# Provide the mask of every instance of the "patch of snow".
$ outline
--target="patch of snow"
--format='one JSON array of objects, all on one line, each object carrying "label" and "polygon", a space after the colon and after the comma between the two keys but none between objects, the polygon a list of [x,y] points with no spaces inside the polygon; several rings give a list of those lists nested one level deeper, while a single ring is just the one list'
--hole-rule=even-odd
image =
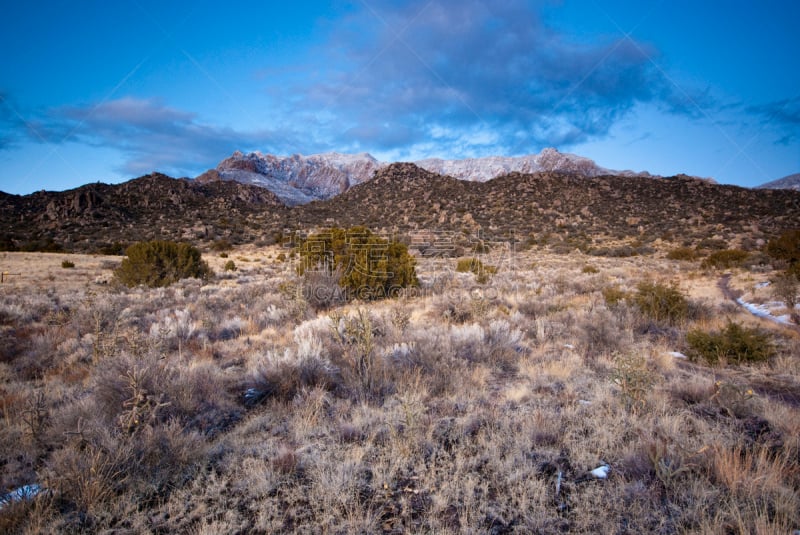
[{"label": "patch of snow", "polygon": [[250,401],[259,397],[262,395],[261,391],[255,388],[251,388],[253,387],[247,389],[244,395],[245,400]]},{"label": "patch of snow", "polygon": [[581,399],[577,402],[581,405],[591,405],[592,403],[592,402],[588,400]]},{"label": "patch of snow", "polygon": [[592,476],[598,479],[606,479],[610,471],[610,467],[608,464],[604,464],[594,469],[590,472]]},{"label": "patch of snow", "polygon": [[788,315],[777,317],[773,315],[766,306],[754,304],[743,300],[742,298],[737,298],[736,302],[747,310],[752,314],[758,317],[774,321],[778,323],[790,325],[791,321]]},{"label": "patch of snow", "polygon": [[575,346],[572,344],[564,344],[564,346],[563,347],[567,349],[575,349]]},{"label": "patch of snow", "polygon": [[769,286],[770,285],[770,281],[766,281],[759,283],[754,287],[759,288],[764,288]]},{"label": "patch of snow", "polygon": [[24,500],[28,500],[33,498],[43,491],[38,483],[20,487],[11,492],[0,497],[0,509],[7,505]]},{"label": "patch of snow", "polygon": [[686,355],[680,352],[676,351],[671,351],[666,354],[675,358],[682,359],[687,359]]}]

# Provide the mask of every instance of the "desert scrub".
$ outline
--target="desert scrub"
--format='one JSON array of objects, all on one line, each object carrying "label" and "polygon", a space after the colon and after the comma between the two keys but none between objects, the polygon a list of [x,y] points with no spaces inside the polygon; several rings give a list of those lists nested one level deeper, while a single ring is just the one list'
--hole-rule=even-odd
[{"label": "desert scrub", "polygon": [[114,272],[117,279],[126,286],[133,287],[139,285],[145,285],[151,287],[164,287],[184,278],[191,278],[208,279],[212,273],[207,263],[202,260],[200,250],[188,244],[165,241],[138,242],[127,248],[125,258],[118,269]]},{"label": "desert scrub", "polygon": [[646,398],[655,381],[654,375],[648,368],[646,360],[642,355],[632,353],[616,354],[614,361],[615,365],[611,378],[612,382],[620,387],[623,402],[627,409],[633,412],[638,412],[646,407]]},{"label": "desert scrub", "polygon": [[613,307],[618,305],[623,302],[629,297],[627,293],[618,286],[607,286],[602,289],[601,292],[606,303],[609,307]]},{"label": "desert scrub", "polygon": [[797,313],[796,306],[800,300],[800,279],[789,273],[784,273],[777,277],[774,281],[772,289],[772,293],[773,297],[783,302],[790,312],[790,317],[795,323],[800,324],[800,313]]},{"label": "desert scrub", "polygon": [[712,253],[701,263],[701,268],[706,269],[714,268],[721,269],[729,269],[733,267],[741,267],[748,258],[749,252],[738,249],[724,249],[726,250],[716,251]]},{"label": "desert scrub", "polygon": [[768,334],[754,328],[747,328],[730,321],[723,330],[714,332],[705,332],[698,329],[692,330],[687,333],[687,341],[692,350],[690,356],[695,359],[701,358],[711,364],[716,364],[722,359],[738,363],[747,362],[755,362],[767,360],[775,354],[775,349]]},{"label": "desert scrub", "polygon": [[767,244],[765,250],[769,256],[783,262],[787,265],[787,271],[800,279],[800,230],[792,230],[783,233],[781,236],[771,239]]},{"label": "desert scrub", "polygon": [[456,271],[464,273],[471,272],[475,275],[476,281],[482,284],[488,281],[490,277],[497,272],[497,266],[487,265],[477,258],[473,257],[468,257],[457,260]]},{"label": "desert scrub", "polygon": [[61,266],[62,268],[69,269],[74,268],[75,266],[74,262],[68,260],[64,260],[63,262],[62,260]]},{"label": "desert scrub", "polygon": [[223,269],[226,271],[236,271],[237,267],[234,261],[232,260],[228,260],[225,264]]},{"label": "desert scrub", "polygon": [[670,251],[666,254],[667,259],[674,260],[692,261],[698,258],[697,251],[689,247],[680,247]]},{"label": "desert scrub", "polygon": [[375,341],[372,322],[368,311],[360,307],[353,316],[338,312],[330,313],[331,327],[331,334],[343,351],[343,355],[348,369],[352,374],[359,391],[359,395],[365,400],[374,395],[380,386],[381,363],[375,353]]},{"label": "desert scrub", "polygon": [[689,303],[684,295],[675,284],[667,285],[660,283],[646,281],[639,284],[633,297],[633,301],[645,316],[657,322],[664,322],[672,324],[676,324],[686,320],[689,315]]},{"label": "desert scrub", "polygon": [[365,227],[353,227],[348,229],[333,228],[311,236],[299,245],[300,262],[297,268],[298,274],[303,275],[308,272],[319,271],[330,274],[338,274],[338,285],[347,290],[348,297],[366,300],[373,300],[396,295],[398,289],[419,286],[415,270],[416,260],[409,252],[406,245],[398,241],[390,241],[377,236]]}]

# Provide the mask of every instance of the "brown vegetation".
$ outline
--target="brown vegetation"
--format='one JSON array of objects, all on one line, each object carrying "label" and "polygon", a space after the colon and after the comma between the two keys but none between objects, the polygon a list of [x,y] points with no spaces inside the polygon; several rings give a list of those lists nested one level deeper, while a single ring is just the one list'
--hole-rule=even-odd
[{"label": "brown vegetation", "polygon": [[[717,289],[715,276],[690,263],[649,257],[605,258],[527,251],[500,265],[490,249],[473,257],[501,269],[480,286],[471,272],[458,273],[453,258],[418,257],[419,289],[396,299],[316,307],[304,297],[292,256],[276,262],[283,249],[236,249],[237,271],[223,271],[224,258],[208,258],[218,275],[214,280],[184,279],[166,288],[129,288],[95,284],[99,269],[109,274],[119,260],[74,256],[75,269],[60,269],[63,256],[6,253],[5,266],[17,262],[44,262],[65,279],[22,276],[0,285],[0,494],[31,484],[41,485],[38,495],[9,500],[0,510],[2,533],[102,532],[533,533],[537,532],[788,533],[800,526],[800,340],[794,330],[754,318],[729,304]],[[729,358],[713,367],[675,357],[673,351],[689,351],[690,331],[735,338],[717,317],[731,317],[745,339],[756,331],[774,350],[763,361]],[[738,291],[750,292],[773,274],[742,269],[731,278]],[[607,478],[596,478],[590,471],[608,465]]]}]

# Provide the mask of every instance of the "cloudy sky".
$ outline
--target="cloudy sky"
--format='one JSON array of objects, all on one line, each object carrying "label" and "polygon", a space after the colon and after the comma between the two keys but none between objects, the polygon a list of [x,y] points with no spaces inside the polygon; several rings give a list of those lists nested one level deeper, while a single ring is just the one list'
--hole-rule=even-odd
[{"label": "cloudy sky", "polygon": [[800,171],[800,2],[793,0],[630,1],[614,0],[463,0],[245,1],[77,0],[70,2],[32,0],[4,5],[0,31],[0,190],[15,193],[71,188],[91,181],[118,182],[157,170],[175,176],[196,176],[237,150],[287,155],[326,152],[368,152],[386,161],[533,154],[548,146],[586,156],[609,168],[641,170],[668,175],[682,172],[748,187]]}]

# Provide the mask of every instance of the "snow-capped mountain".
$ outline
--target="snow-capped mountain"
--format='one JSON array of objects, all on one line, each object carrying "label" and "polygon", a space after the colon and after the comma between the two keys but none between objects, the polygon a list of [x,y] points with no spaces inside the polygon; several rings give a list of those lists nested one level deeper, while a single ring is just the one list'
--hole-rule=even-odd
[{"label": "snow-capped mountain", "polygon": [[800,173],[796,173],[774,181],[768,182],[756,187],[760,189],[791,189],[800,191]]},{"label": "snow-capped mountain", "polygon": [[[307,156],[297,155],[282,157],[256,152],[247,154],[237,151],[215,168],[196,178],[202,182],[217,180],[233,181],[265,187],[274,193],[288,205],[304,204],[316,200],[328,199],[345,191],[351,187],[371,179],[376,171],[387,167],[389,162],[380,162],[367,153],[351,155],[336,153],[326,153]],[[540,154],[517,157],[502,157],[498,156],[457,160],[428,159],[412,162],[425,170],[463,180],[484,182],[512,172],[533,173],[544,171],[562,171],[590,177],[606,174],[646,176],[650,173],[636,173],[629,171],[613,171],[598,166],[593,160],[572,154],[562,153],[553,148],[545,148]]]}]

